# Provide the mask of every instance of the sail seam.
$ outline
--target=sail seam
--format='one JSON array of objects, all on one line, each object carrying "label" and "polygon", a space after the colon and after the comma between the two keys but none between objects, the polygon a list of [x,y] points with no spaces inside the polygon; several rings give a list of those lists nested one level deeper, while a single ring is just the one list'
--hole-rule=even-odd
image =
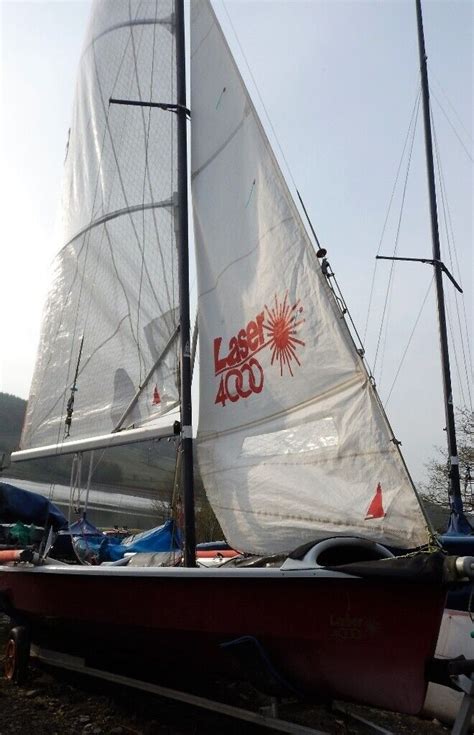
[{"label": "sail seam", "polygon": [[226,436],[240,431],[244,428],[256,427],[262,424],[265,424],[277,418],[295,413],[306,407],[319,402],[359,384],[362,390],[368,385],[370,389],[370,383],[363,373],[359,372],[349,379],[340,383],[329,390],[317,396],[313,396],[306,400],[289,408],[286,408],[260,419],[233,427],[226,430],[212,431],[203,433],[198,430],[198,440],[202,442],[217,438],[217,436]]},{"label": "sail seam", "polygon": [[205,296],[213,292],[218,286],[220,280],[224,274],[234,265],[252,255],[260,246],[264,239],[287,222],[291,222],[292,218],[288,217],[283,219],[279,222],[268,229],[259,237],[255,245],[248,251],[239,257],[228,263],[228,264],[215,278],[214,285],[198,295],[199,300]]},{"label": "sail seam", "polygon": [[[267,455],[268,459],[272,459],[271,466],[305,466],[322,465],[329,462],[333,462],[334,457],[325,457],[319,454],[319,459],[315,459],[314,456],[309,457],[309,451],[283,455],[278,463],[275,460],[275,455],[271,456]],[[339,462],[346,461],[361,457],[370,457],[389,456],[395,452],[395,448],[389,447],[382,449],[378,449],[363,451],[342,453],[337,449]],[[203,477],[215,477],[232,469],[232,464],[215,470],[201,471]],[[245,468],[254,467],[258,467],[262,465],[260,458],[256,458],[254,462],[249,459],[245,464]],[[321,447],[310,451],[319,453],[324,449]],[[290,461],[295,455],[299,458],[297,461]],[[303,454],[307,456],[300,460]],[[327,448],[332,450],[332,447]],[[289,461],[286,461],[287,457]]]},{"label": "sail seam", "polygon": [[[230,511],[244,515],[253,515],[271,518],[298,521],[312,521],[319,526],[325,526],[326,528],[332,526],[342,526],[347,528],[348,523],[346,518],[339,521],[333,518],[322,518],[319,516],[305,514],[299,515],[284,513],[279,513],[268,511],[256,511],[252,509],[246,509],[233,506],[223,505],[213,502],[213,507],[226,511]],[[372,528],[369,533],[368,527],[361,524],[359,519],[354,518],[350,520],[350,525],[358,528],[373,539],[374,531]],[[382,526],[378,529],[381,536],[387,534],[387,529]],[[403,529],[393,526],[394,532],[402,532]]]}]

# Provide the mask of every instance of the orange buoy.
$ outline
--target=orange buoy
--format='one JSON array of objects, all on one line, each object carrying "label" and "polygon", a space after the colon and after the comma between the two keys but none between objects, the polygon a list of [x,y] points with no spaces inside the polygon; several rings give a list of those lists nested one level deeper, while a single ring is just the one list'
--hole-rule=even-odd
[{"label": "orange buoy", "polygon": [[10,550],[0,550],[0,563],[10,562],[15,561],[21,561],[22,559],[23,550],[14,549]]},{"label": "orange buoy", "polygon": [[216,557],[227,558],[233,558],[240,555],[240,552],[232,549],[217,549],[215,550],[197,550],[196,555],[197,558],[212,558]]}]

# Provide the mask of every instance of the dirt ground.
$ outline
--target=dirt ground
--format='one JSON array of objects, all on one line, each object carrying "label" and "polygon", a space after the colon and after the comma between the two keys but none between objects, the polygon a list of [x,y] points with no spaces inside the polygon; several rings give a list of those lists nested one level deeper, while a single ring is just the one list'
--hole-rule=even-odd
[{"label": "dirt ground", "polygon": [[[96,681],[57,669],[48,669],[37,664],[31,666],[26,683],[22,686],[15,685],[3,679],[3,651],[8,629],[7,620],[0,617],[0,735],[257,735],[276,732],[181,703],[174,702],[100,681]],[[322,706],[305,707],[300,704],[289,704],[280,710],[280,716],[333,735],[367,735],[375,732],[362,723]],[[435,735],[450,732],[447,728],[436,722],[350,705],[352,712],[377,724],[380,728],[398,735]],[[219,688],[219,699],[235,706],[251,709],[264,702],[260,696],[248,687],[240,686]]]}]

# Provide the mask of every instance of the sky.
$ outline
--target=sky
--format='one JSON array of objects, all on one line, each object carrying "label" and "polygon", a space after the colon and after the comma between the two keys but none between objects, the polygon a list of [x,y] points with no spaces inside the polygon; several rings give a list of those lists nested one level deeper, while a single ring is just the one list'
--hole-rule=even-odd
[{"label": "sky", "polygon": [[[319,238],[325,248],[353,318],[364,341],[369,364],[373,365],[380,394],[415,481],[422,480],[434,446],[445,444],[439,345],[433,287],[429,292],[401,367],[401,362],[432,278],[431,266],[402,262],[396,266],[382,337],[378,337],[391,264],[379,261],[372,290],[376,253],[393,254],[398,228],[398,256],[432,257],[421,114],[418,118],[402,217],[398,224],[408,162],[405,155],[382,242],[381,237],[419,85],[415,5],[413,0],[279,0],[219,0],[213,3],[291,188],[298,187]],[[0,390],[27,398],[39,334],[42,307],[48,287],[51,261],[59,246],[56,227],[66,142],[72,108],[76,71],[91,3],[73,0],[27,2],[0,0],[0,135],[1,295]],[[453,333],[452,351],[454,399],[457,406],[471,403],[465,365],[471,359],[465,339],[463,352],[457,324],[457,310],[472,325],[472,252],[473,22],[474,4],[469,0],[426,0],[423,5],[434,122],[449,215],[451,255],[441,221],[443,259],[465,289],[464,301],[456,299],[451,283],[444,281]]]}]

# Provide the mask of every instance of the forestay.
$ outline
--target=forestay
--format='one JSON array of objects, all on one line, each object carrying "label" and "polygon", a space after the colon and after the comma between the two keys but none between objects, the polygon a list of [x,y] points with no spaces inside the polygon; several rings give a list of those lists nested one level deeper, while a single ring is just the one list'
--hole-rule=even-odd
[{"label": "forestay", "polygon": [[[62,215],[62,243],[55,264],[54,279],[45,310],[40,343],[22,439],[22,448],[61,444],[64,438],[66,411],[77,366],[78,373],[70,440],[111,432],[118,427],[144,426],[177,404],[177,315],[178,297],[174,194],[177,184],[175,113],[165,110],[109,104],[109,98],[174,103],[176,71],[173,0],[104,0],[95,4],[81,60],[72,121],[66,152]],[[140,395],[135,405],[124,415],[141,387]],[[82,335],[84,348],[78,361]]]},{"label": "forestay", "polygon": [[355,534],[409,548],[427,542],[426,521],[393,436],[314,251],[208,0],[194,0],[191,6],[192,178],[199,291],[200,399],[198,458],[206,490],[227,539],[237,549],[256,552],[286,551],[305,541],[329,534]]}]

